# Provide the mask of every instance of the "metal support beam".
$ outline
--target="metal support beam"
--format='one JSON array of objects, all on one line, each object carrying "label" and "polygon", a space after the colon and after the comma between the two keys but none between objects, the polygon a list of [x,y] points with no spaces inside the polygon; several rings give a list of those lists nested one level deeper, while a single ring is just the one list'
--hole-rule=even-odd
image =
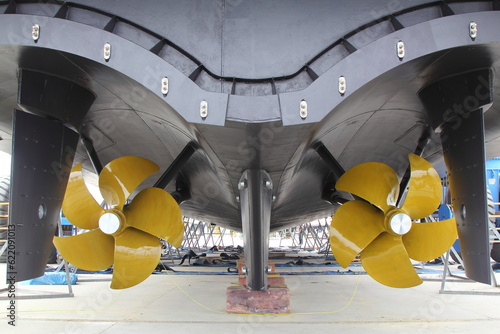
[{"label": "metal support beam", "polygon": [[155,183],[154,187],[165,189],[167,186],[179,172],[180,170],[196,151],[197,149],[194,143],[190,142],[181,152],[167,169],[157,182]]},{"label": "metal support beam", "polygon": [[427,110],[433,126],[440,133],[443,149],[443,153],[448,172],[454,215],[456,219],[462,256],[467,277],[482,283],[491,284],[491,270],[486,187],[483,107],[492,102],[492,74],[490,70],[484,69],[447,78],[429,85],[420,92],[419,96]]},{"label": "metal support beam", "polygon": [[241,214],[244,242],[244,249],[247,280],[247,286],[251,289],[256,291],[265,290],[267,286],[269,241],[272,195],[273,184],[268,173],[262,170],[247,170],[242,175],[238,184],[238,188],[240,192]]},{"label": "metal support beam", "polygon": [[189,186],[189,184],[185,177],[181,174],[180,173],[176,179],[176,190],[170,194],[175,199],[178,204],[180,204],[185,201],[191,199],[191,192]]},{"label": "metal support beam", "polygon": [[92,164],[97,175],[101,175],[100,174],[103,168],[102,164],[93,145],[93,143],[91,139],[87,137],[82,134],[81,136],[81,140],[85,147],[90,160]]},{"label": "metal support beam", "polygon": [[318,154],[328,166],[331,170],[334,175],[335,179],[337,180],[343,175],[345,171],[335,158],[330,152],[324,145],[324,144],[320,142],[313,146],[313,147],[316,151]]},{"label": "metal support beam", "polygon": [[323,187],[322,194],[322,199],[334,205],[342,204],[350,200],[355,199],[359,199],[358,197],[347,193],[339,193],[335,188],[335,184],[337,180],[346,172],[336,159],[324,145],[321,141],[313,145],[313,149],[317,152],[324,162],[330,169],[333,175],[334,179],[332,183],[328,183]]}]

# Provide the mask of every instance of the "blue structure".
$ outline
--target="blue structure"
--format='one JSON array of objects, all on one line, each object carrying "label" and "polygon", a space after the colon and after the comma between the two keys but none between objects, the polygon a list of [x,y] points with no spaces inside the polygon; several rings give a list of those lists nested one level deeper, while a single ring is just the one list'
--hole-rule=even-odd
[{"label": "blue structure", "polygon": [[[486,178],[487,184],[491,192],[494,204],[499,202],[499,183],[500,161],[500,157],[497,157],[486,162]],[[496,226],[500,228],[500,219],[496,218]],[[500,211],[499,205],[494,205],[495,211]]]},{"label": "blue structure", "polygon": [[72,225],[68,220],[66,217],[61,214],[61,225],[65,226],[70,225],[68,226],[72,226]]}]

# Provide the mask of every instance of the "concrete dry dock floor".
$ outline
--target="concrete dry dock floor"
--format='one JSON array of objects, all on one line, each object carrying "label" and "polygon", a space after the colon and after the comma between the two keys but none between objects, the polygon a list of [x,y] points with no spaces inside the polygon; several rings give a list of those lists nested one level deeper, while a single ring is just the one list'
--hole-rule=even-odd
[{"label": "concrete dry dock floor", "polygon": [[[172,333],[311,333],[341,331],[345,333],[468,333],[475,331],[496,331],[500,326],[500,295],[439,294],[440,281],[426,281],[420,286],[408,289],[395,289],[382,286],[366,275],[300,275],[286,276],[286,281],[291,291],[292,315],[237,315],[225,314],[225,289],[236,282],[237,276],[193,275],[153,275],[136,287],[120,291],[109,289],[110,275],[79,275],[79,282],[73,286],[75,298],[29,299],[16,300],[16,327],[8,326],[6,312],[9,300],[0,300],[0,333],[83,333],[87,334]],[[17,295],[38,294],[52,292],[67,292],[67,286],[37,286],[17,285]],[[460,282],[448,282],[446,288],[463,291],[500,292],[500,288],[494,288],[483,284]]]}]

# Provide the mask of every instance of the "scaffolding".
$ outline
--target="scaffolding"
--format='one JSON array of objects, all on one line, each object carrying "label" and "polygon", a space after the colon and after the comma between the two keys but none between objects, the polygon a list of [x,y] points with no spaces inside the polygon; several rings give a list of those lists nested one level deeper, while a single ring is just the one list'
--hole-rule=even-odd
[{"label": "scaffolding", "polygon": [[[70,280],[70,274],[67,262],[63,260],[57,271],[58,273],[64,266],[66,276],[66,280],[68,289],[67,293],[52,292],[48,292],[45,294],[21,295],[17,294],[15,299],[32,299],[55,298],[74,297]],[[3,244],[0,250],[0,257],[6,251],[8,243],[8,238],[0,240]],[[60,235],[62,235],[62,227],[61,222],[62,221],[58,220],[58,227]],[[0,216],[0,218],[6,218],[8,223],[9,214],[7,208],[7,214]],[[0,296],[0,300],[7,300],[11,298],[5,296]],[[7,206],[9,209],[9,203],[1,202],[0,206]],[[6,292],[10,289],[4,288],[0,289],[0,293]],[[0,227],[0,230],[8,230],[8,225],[5,227]],[[8,259],[6,262],[8,263]]]},{"label": "scaffolding", "polygon": [[[237,233],[228,229],[212,224],[203,222],[192,218],[185,217],[183,218],[184,224],[184,239],[180,248],[185,249],[207,250],[214,247],[223,248],[230,246],[235,246],[235,237],[237,237]],[[238,242],[242,242],[240,239]]]},{"label": "scaffolding", "polygon": [[[217,225],[201,221],[188,217],[184,217],[184,238],[181,245],[177,250],[168,244],[165,244],[162,256],[168,256],[179,255],[180,251],[189,249],[197,251],[205,251],[215,247],[218,249],[223,249],[227,247],[235,247],[243,245],[242,234]],[[305,250],[316,250],[327,255],[330,251],[330,246],[328,233],[329,229],[329,218],[324,218],[287,229],[271,234],[270,238],[276,240],[275,245],[278,247],[287,247]]]},{"label": "scaffolding", "polygon": [[[450,290],[446,289],[446,285],[448,277],[452,277],[460,280],[464,282],[471,281],[466,277],[458,275],[453,274],[449,267],[449,263],[450,255],[453,254],[453,258],[457,260],[462,267],[465,268],[461,257],[458,253],[453,246],[441,257],[444,264],[442,280],[441,284],[440,293],[445,294],[478,294],[495,295],[500,294],[500,292],[463,291],[454,290]],[[491,220],[491,218],[500,218],[500,215],[495,214],[493,215],[489,215],[488,223],[489,227],[489,240],[491,245],[496,243],[500,243],[500,234],[499,232],[500,228],[497,228],[495,224]],[[493,268],[490,266],[491,282],[492,287],[499,287]],[[490,203],[496,205],[500,204],[500,203]]]},{"label": "scaffolding", "polygon": [[[482,291],[460,290],[450,290],[446,288],[446,286],[449,277],[456,278],[455,282],[473,282],[473,281],[464,276],[453,274],[449,266],[450,254],[454,253],[453,254],[455,259],[457,259],[461,266],[465,268],[460,256],[452,246],[445,254],[441,257],[444,265],[441,283],[440,294],[459,294],[482,295],[500,295],[500,291]],[[491,287],[497,287],[499,286],[497,282],[495,274],[492,268],[490,266],[491,282]]]},{"label": "scaffolding", "polygon": [[306,223],[292,228],[283,230],[279,232],[280,243],[279,244],[280,247],[287,246],[294,248],[298,248],[302,250],[317,250],[321,253],[327,254],[330,252],[329,229],[330,227],[328,218],[324,218],[315,221]]}]

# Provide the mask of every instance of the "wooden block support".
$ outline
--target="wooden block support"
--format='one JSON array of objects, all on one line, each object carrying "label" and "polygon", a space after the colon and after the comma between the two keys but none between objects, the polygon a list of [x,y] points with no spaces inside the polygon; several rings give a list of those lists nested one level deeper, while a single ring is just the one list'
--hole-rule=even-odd
[{"label": "wooden block support", "polygon": [[227,288],[227,295],[226,310],[228,313],[249,314],[277,314],[290,313],[290,294],[289,289],[285,286],[272,286],[265,290],[261,291],[253,291],[242,285],[232,286]]},{"label": "wooden block support", "polygon": [[245,264],[243,260],[239,260],[237,266],[239,275],[238,278],[240,285],[227,287],[227,296],[226,309],[228,313],[257,314],[273,314],[290,313],[290,294],[289,290],[285,284],[283,277],[276,273],[275,263],[269,263],[271,270],[268,276],[268,289],[261,291],[254,291],[246,287],[246,275],[243,274],[242,269]]}]

